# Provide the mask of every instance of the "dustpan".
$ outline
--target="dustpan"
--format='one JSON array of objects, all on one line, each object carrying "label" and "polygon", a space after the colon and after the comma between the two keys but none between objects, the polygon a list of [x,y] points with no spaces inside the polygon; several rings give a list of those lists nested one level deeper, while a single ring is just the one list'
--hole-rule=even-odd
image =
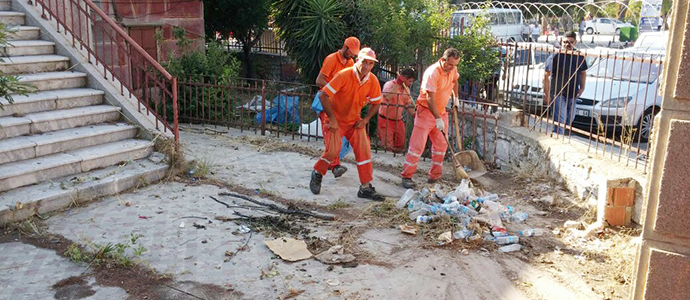
[{"label": "dustpan", "polygon": [[456,159],[454,160],[470,170],[465,170],[469,178],[476,178],[481,176],[487,173],[487,171],[482,160],[479,157],[477,153],[473,150],[465,150],[455,154]]}]

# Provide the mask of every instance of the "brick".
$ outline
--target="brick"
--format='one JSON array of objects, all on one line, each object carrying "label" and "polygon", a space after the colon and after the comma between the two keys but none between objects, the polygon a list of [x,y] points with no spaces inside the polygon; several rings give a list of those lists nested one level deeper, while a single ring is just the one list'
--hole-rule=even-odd
[{"label": "brick", "polygon": [[615,188],[613,194],[613,206],[633,206],[635,198],[635,188]]},{"label": "brick", "polygon": [[665,152],[665,156],[658,201],[656,222],[653,229],[659,233],[677,236],[690,237],[690,224],[687,220],[690,214],[690,177],[686,174],[690,168],[690,161],[688,157],[690,154],[690,148],[686,146],[690,138],[690,121],[676,120],[671,120],[670,129],[667,148]]},{"label": "brick", "polygon": [[[612,226],[622,226],[626,225],[626,207],[607,206],[605,208],[604,219]],[[629,226],[629,221],[628,224]]]},{"label": "brick", "polygon": [[615,190],[616,189],[608,187],[610,188],[607,189],[606,206],[613,206],[614,204],[614,200],[613,202]]},{"label": "brick", "polygon": [[644,299],[688,299],[688,291],[690,291],[690,256],[669,252],[652,249],[650,256],[649,268],[647,275],[647,282],[644,294]]}]

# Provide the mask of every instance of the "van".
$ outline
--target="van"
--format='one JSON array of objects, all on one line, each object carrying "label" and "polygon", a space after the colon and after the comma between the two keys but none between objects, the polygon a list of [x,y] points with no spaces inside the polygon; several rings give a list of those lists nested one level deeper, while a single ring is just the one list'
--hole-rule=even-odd
[{"label": "van", "polygon": [[476,17],[484,12],[490,20],[491,31],[498,41],[507,41],[512,42],[521,41],[521,33],[524,27],[524,20],[523,13],[518,9],[496,8],[490,9],[472,9],[455,11],[452,15],[450,33],[451,38],[460,35],[464,29],[471,25]]}]

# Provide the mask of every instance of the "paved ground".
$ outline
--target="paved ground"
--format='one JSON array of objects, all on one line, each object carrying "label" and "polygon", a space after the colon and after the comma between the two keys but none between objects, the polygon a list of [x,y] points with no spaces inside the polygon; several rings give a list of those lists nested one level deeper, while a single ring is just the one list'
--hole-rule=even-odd
[{"label": "paved ground", "polygon": [[[336,180],[330,175],[325,177],[322,195],[314,196],[308,190],[309,173],[321,144],[298,141],[269,139],[232,132],[222,135],[207,135],[187,128],[182,136],[188,156],[211,166],[208,180],[194,180],[185,176],[58,213],[43,221],[36,220],[46,232],[83,245],[126,244],[134,236],[142,236],[135,242],[147,250],[138,256],[133,254],[134,245],[126,250],[143,268],[152,269],[165,280],[142,287],[143,282],[130,282],[125,279],[107,280],[104,269],[69,261],[61,252],[35,246],[27,242],[0,239],[0,299],[213,299],[280,299],[294,293],[300,299],[602,299],[601,291],[594,291],[595,282],[573,269],[547,257],[559,243],[550,236],[531,239],[531,252],[503,254],[490,249],[473,248],[468,255],[462,255],[457,247],[421,247],[426,244],[421,237],[410,237],[368,216],[367,212],[377,204],[355,197],[358,182],[354,166],[346,162],[350,170],[343,178]],[[280,230],[244,233],[238,231],[240,224],[227,219],[238,217],[233,212],[256,217],[280,216],[273,212],[247,207],[256,205],[238,198],[217,195],[230,187],[266,201],[270,198],[334,213],[340,219],[332,222],[300,218],[283,219],[296,231],[290,234]],[[265,240],[287,235],[310,241],[310,247],[317,247],[321,243],[345,245],[359,260],[355,268],[330,267],[314,259],[291,263],[280,260],[264,244]],[[403,157],[386,154],[376,154],[375,185],[380,192],[398,198],[404,190],[396,185]],[[558,226],[563,221],[554,217],[536,217],[541,208],[518,198],[508,197],[507,202],[536,216],[515,228]],[[511,183],[493,175],[486,179],[487,186],[499,187]],[[421,163],[423,172],[429,168],[429,161]],[[233,206],[229,209],[211,197]],[[571,254],[560,259],[573,260]],[[449,171],[443,178],[452,178]]]}]

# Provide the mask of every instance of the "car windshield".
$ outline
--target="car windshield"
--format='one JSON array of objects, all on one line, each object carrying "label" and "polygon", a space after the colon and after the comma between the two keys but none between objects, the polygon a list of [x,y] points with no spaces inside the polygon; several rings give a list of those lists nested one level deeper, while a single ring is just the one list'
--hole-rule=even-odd
[{"label": "car windshield", "polygon": [[[602,58],[595,62],[587,71],[588,76],[593,77],[636,82],[649,83],[655,81],[661,70],[661,64],[649,62],[651,58],[657,61],[662,58],[657,55],[653,56],[642,54],[624,53],[620,53],[618,57]],[[635,61],[621,59],[623,57],[631,58],[635,57]]]},{"label": "car windshield", "polygon": [[[544,63],[550,55],[550,52],[543,50],[518,49],[515,53],[514,64],[518,66],[531,65],[535,65]],[[530,54],[530,51],[534,51],[534,57],[533,60]]]}]

